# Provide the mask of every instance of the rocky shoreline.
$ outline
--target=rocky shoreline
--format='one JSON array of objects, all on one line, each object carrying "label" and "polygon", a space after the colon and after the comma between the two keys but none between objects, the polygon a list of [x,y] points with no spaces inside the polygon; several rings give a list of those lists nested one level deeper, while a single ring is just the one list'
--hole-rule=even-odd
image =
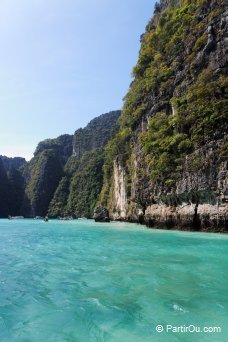
[{"label": "rocky shoreline", "polygon": [[107,208],[96,207],[94,217],[95,222],[106,222],[115,221],[133,223],[141,224],[153,229],[177,230],[184,231],[203,232],[224,233],[228,233],[228,224],[226,208],[225,206],[216,211],[216,206],[210,206],[211,216],[208,215],[208,205],[199,205],[196,213],[196,205],[186,205],[178,208],[174,208],[163,206],[153,205],[148,208],[144,215],[142,212],[138,215],[122,218],[115,216],[109,214]]}]

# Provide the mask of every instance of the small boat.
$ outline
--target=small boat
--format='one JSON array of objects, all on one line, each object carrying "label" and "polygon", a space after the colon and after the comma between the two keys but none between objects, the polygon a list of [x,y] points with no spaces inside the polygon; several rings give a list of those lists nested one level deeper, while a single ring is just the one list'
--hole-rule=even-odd
[{"label": "small boat", "polygon": [[48,222],[49,221],[48,216],[44,216],[46,217],[42,220],[45,222]]},{"label": "small boat", "polygon": [[76,217],[68,216],[64,217],[58,217],[58,220],[62,220],[65,221],[77,219]]},{"label": "small boat", "polygon": [[13,216],[9,215],[8,218],[9,219],[24,219],[24,216]]}]

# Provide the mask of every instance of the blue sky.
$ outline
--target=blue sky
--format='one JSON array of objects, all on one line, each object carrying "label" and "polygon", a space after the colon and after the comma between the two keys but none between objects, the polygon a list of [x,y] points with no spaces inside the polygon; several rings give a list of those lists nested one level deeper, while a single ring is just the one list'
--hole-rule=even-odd
[{"label": "blue sky", "polygon": [[73,134],[76,129],[84,126],[93,118],[103,113],[122,108],[122,99],[126,93],[131,80],[131,71],[137,60],[140,45],[139,39],[152,15],[155,1],[150,0],[7,0],[0,0],[0,44],[1,48],[0,63],[0,115],[1,123],[0,146],[0,154],[11,156],[21,156],[30,159],[38,142],[46,138],[53,138],[65,133]]}]

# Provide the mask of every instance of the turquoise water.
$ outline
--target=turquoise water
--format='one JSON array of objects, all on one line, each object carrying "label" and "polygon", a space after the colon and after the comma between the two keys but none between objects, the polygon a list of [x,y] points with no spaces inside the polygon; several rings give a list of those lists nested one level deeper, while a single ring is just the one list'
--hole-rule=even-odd
[{"label": "turquoise water", "polygon": [[[228,335],[228,258],[228,235],[223,235],[153,230],[132,224],[117,223],[101,224],[88,220],[42,222],[33,220],[0,220],[0,341],[21,341],[25,342],[42,341],[115,341],[119,342],[150,341],[228,341]],[[166,332],[166,324],[174,326],[220,327],[222,333]],[[159,333],[155,331],[158,324],[164,326],[165,332]]]}]

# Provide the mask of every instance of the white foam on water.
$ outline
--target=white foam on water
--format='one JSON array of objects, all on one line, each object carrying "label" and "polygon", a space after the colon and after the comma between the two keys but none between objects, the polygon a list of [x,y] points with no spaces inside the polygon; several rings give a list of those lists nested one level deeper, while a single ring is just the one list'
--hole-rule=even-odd
[{"label": "white foam on water", "polygon": [[186,312],[188,312],[182,308],[182,307],[177,304],[173,304],[173,308],[175,311]]}]

